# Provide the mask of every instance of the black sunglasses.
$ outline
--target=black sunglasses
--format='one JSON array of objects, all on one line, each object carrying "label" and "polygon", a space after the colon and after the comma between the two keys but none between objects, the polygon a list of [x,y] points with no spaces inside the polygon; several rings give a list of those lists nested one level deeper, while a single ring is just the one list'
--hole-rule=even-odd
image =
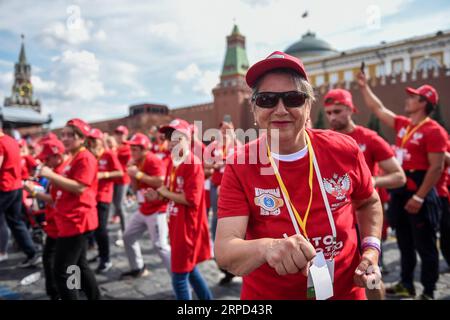
[{"label": "black sunglasses", "polygon": [[280,98],[281,98],[285,107],[290,108],[300,107],[304,105],[309,95],[303,92],[295,91],[290,91],[286,92],[263,92],[255,94],[252,99],[258,107],[265,108],[271,108],[275,107],[278,103]]}]

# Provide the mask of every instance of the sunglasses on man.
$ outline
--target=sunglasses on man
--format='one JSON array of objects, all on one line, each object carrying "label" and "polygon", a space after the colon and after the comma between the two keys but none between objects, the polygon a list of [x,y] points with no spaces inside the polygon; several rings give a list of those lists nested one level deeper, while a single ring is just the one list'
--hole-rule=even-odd
[{"label": "sunglasses on man", "polygon": [[261,92],[256,94],[252,97],[252,101],[254,101],[257,106],[263,108],[274,108],[278,103],[280,98],[281,98],[285,107],[290,108],[302,107],[305,103],[307,98],[310,96],[306,93],[298,91],[289,91],[287,92]]}]

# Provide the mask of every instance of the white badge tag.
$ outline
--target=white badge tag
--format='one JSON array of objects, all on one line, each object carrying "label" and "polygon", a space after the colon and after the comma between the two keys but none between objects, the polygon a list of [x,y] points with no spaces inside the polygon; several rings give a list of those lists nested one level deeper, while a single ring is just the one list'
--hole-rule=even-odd
[{"label": "white badge tag", "polygon": [[145,202],[144,191],[142,190],[138,190],[136,195],[137,197],[137,202],[141,204]]},{"label": "white badge tag", "polygon": [[396,148],[395,155],[396,153],[396,158],[400,165],[403,165],[404,156],[405,152],[405,150],[401,148],[397,149]]},{"label": "white badge tag", "polygon": [[307,298],[316,298],[316,300],[325,300],[333,296],[333,278],[332,274],[334,274],[334,260],[328,261],[324,258],[323,252],[319,252],[313,260],[310,268],[308,274]]}]

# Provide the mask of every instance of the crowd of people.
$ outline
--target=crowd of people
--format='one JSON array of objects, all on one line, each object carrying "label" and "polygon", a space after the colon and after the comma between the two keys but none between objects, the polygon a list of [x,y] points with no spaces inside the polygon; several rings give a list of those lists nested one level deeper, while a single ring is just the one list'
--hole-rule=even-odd
[{"label": "crowd of people", "polygon": [[[422,263],[420,280],[424,289],[419,299],[433,299],[439,274],[439,249],[450,266],[450,230],[449,189],[450,141],[446,130],[429,117],[438,102],[438,92],[430,85],[405,89],[405,116],[396,115],[372,92],[363,69],[356,77],[365,106],[355,106],[350,92],[343,89],[331,89],[321,101],[317,101],[304,66],[299,59],[278,51],[251,66],[245,79],[252,92],[251,106],[256,126],[268,132],[244,145],[239,140],[230,121],[219,123],[220,137],[205,146],[196,127],[180,118],[160,127],[151,126],[147,132],[131,132],[123,124],[110,133],[94,128],[81,119],[70,119],[58,135],[49,133],[33,143],[25,140],[18,141],[0,130],[0,262],[8,259],[8,244],[11,237],[27,257],[18,267],[35,267],[43,263],[46,291],[50,299],[79,299],[79,291],[67,286],[72,266],[79,268],[81,288],[87,298],[94,300],[102,298],[94,273],[106,273],[112,268],[110,222],[121,224],[114,245],[122,247],[129,263],[129,270],[121,274],[121,279],[138,278],[149,276],[139,242],[146,231],[167,272],[177,299],[191,300],[193,289],[198,299],[213,300],[213,295],[198,267],[199,263],[214,258],[223,275],[220,285],[228,284],[235,276],[243,276],[241,299],[382,299],[388,294],[404,297],[415,297],[414,276],[417,251]],[[400,254],[401,278],[395,285],[385,288],[383,281],[382,241],[386,239],[388,226],[395,231]],[[396,133],[396,143],[391,146],[375,132],[355,123],[352,117],[360,108],[367,108]],[[314,103],[324,110],[331,130],[311,129],[310,113]],[[88,266],[87,249],[96,245],[98,252],[95,272]],[[42,255],[37,251],[35,230],[44,230]],[[136,209],[128,214],[130,201],[136,203]]]}]

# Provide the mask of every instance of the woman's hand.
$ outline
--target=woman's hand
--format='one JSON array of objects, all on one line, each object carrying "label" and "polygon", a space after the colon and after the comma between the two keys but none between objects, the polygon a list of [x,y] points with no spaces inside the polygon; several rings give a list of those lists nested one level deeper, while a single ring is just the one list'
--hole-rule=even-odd
[{"label": "woman's hand", "polygon": [[279,275],[294,274],[301,271],[305,276],[307,276],[310,263],[316,254],[315,248],[301,235],[294,235],[284,239],[273,239],[266,251],[265,258],[268,264],[273,268],[274,268]]}]

